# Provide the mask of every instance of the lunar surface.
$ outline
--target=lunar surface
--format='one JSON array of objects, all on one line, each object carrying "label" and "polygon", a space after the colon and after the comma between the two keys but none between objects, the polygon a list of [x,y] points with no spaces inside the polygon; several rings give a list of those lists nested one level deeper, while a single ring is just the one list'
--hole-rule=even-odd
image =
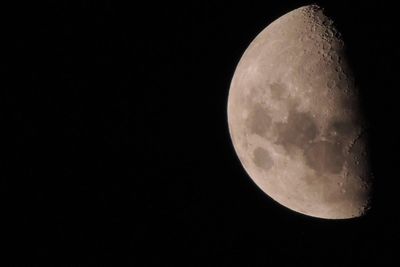
[{"label": "lunar surface", "polygon": [[345,55],[345,45],[333,22],[320,7],[312,5],[299,8],[275,20],[253,40],[243,55],[236,69],[230,87],[228,103],[228,121],[230,133],[235,150],[246,171],[253,180],[266,194],[279,203],[295,211],[311,216],[330,219],[343,219],[361,216],[369,209],[372,178],[370,170],[366,121],[360,107],[359,88],[355,85],[353,75]]}]

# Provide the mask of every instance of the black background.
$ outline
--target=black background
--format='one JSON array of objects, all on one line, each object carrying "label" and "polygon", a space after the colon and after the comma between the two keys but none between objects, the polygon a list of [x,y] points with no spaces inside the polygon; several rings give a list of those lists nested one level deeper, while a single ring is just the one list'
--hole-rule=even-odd
[{"label": "black background", "polygon": [[366,112],[371,122],[373,166],[376,178],[373,209],[364,217],[352,220],[332,221],[312,218],[291,211],[274,202],[259,189],[245,173],[233,149],[227,128],[226,107],[230,81],[240,57],[252,39],[273,20],[293,9],[314,2],[302,1],[228,1],[224,2],[206,1],[183,3],[118,4],[114,1],[43,1],[2,8],[1,37],[6,47],[2,49],[0,63],[2,76],[1,97],[2,147],[0,196],[1,200],[1,220],[7,225],[1,228],[2,261],[18,262],[91,263],[96,265],[126,261],[133,266],[175,266],[178,262],[190,266],[353,266],[394,266],[399,263],[398,252],[400,235],[398,153],[399,149],[398,104],[398,77],[400,53],[397,40],[400,30],[395,4],[361,1],[317,1],[335,21],[345,40],[358,83],[362,88]]}]

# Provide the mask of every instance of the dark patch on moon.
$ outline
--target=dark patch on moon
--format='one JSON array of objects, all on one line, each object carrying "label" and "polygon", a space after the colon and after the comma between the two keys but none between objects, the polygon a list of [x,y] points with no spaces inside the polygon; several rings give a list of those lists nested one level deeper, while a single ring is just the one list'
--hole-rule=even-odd
[{"label": "dark patch on moon", "polygon": [[306,184],[308,188],[313,188],[319,192],[321,191],[323,200],[329,203],[335,203],[339,202],[343,200],[343,197],[340,190],[333,190],[332,185],[329,181],[329,178],[325,175],[322,173],[318,173],[320,174],[303,176],[301,179]]},{"label": "dark patch on moon", "polygon": [[340,121],[334,121],[329,125],[328,132],[334,135],[349,136],[355,129],[354,124],[350,122]]},{"label": "dark patch on moon", "polygon": [[271,95],[272,99],[277,100],[283,99],[282,98],[283,94],[286,89],[284,85],[281,83],[272,83],[270,86]]},{"label": "dark patch on moon", "polygon": [[305,148],[314,140],[318,133],[316,125],[311,115],[307,113],[301,113],[294,110],[290,110],[287,123],[277,123],[276,128],[278,132],[278,138],[277,143],[282,145],[287,148],[293,145],[301,148]]},{"label": "dark patch on moon", "polygon": [[305,152],[306,161],[309,167],[321,173],[339,173],[342,169],[344,161],[344,158],[341,145],[337,143],[333,143],[325,141],[318,141],[320,142],[313,143]]},{"label": "dark patch on moon", "polygon": [[351,91],[349,91],[342,96],[341,95],[340,100],[338,103],[338,108],[342,109],[343,111],[347,111],[352,113],[354,117],[351,119],[353,123],[359,124],[363,122],[365,120],[362,116],[362,110],[360,104],[360,99],[357,95],[357,89],[353,89],[355,87],[347,86],[345,90],[350,90],[350,89],[347,88],[352,88]]},{"label": "dark patch on moon", "polygon": [[358,134],[350,145],[348,152],[357,155],[364,155],[367,148],[365,145],[365,144],[367,141],[367,134],[365,130],[364,130]]},{"label": "dark patch on moon", "polygon": [[335,203],[342,202],[343,200],[343,192],[340,190],[333,190],[330,184],[328,182],[326,185],[325,183],[322,189],[322,196],[325,201],[329,203]]},{"label": "dark patch on moon", "polygon": [[368,144],[368,134],[363,130],[350,144],[351,145],[347,148],[347,152],[351,155],[347,160],[349,168],[362,170],[363,171],[359,174],[359,178],[364,181],[372,180],[373,176],[370,169],[371,161],[370,154]]},{"label": "dark patch on moon", "polygon": [[271,118],[268,114],[268,110],[260,105],[255,105],[253,109],[251,111],[249,115],[247,120],[248,126],[251,132],[261,136],[265,133],[270,126],[271,124],[272,119]]},{"label": "dark patch on moon", "polygon": [[356,128],[353,122],[349,121],[334,121],[329,124],[326,132],[326,136],[330,141],[335,142],[342,142],[344,137],[345,138],[351,136],[355,133],[356,129]]},{"label": "dark patch on moon", "polygon": [[267,171],[273,166],[273,162],[271,157],[268,151],[260,147],[259,147],[255,149],[253,153],[254,159],[254,163],[259,167],[266,171]]},{"label": "dark patch on moon", "polygon": [[315,184],[317,184],[321,182],[319,178],[318,180],[317,177],[312,175],[306,175],[308,176],[303,176],[301,179],[308,185],[306,186],[311,186]]}]

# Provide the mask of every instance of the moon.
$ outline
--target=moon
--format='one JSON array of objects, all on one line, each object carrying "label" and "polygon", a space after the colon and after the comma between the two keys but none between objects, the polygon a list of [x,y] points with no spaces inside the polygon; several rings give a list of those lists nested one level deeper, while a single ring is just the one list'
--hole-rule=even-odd
[{"label": "moon", "polygon": [[356,86],[353,74],[345,54],[345,45],[332,20],[325,14],[323,9],[315,5],[311,5],[298,8],[280,17],[263,30],[251,43],[241,58],[233,76],[229,92],[227,113],[229,130],[234,148],[243,167],[258,187],[274,200],[291,210],[310,216],[328,219],[345,219],[363,216],[370,207],[370,198],[373,178],[369,161],[367,122],[360,106],[360,89]]}]

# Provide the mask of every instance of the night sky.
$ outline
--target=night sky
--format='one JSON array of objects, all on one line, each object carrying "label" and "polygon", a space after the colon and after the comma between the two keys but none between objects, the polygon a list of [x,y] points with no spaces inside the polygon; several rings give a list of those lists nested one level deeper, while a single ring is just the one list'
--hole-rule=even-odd
[{"label": "night sky", "polygon": [[[120,261],[128,262],[128,266],[175,266],[179,263],[190,266],[395,266],[399,264],[400,233],[399,192],[400,179],[398,162],[400,149],[399,94],[400,49],[397,41],[400,31],[395,4],[379,1],[224,1],[200,1],[182,4],[168,2],[140,4],[135,1],[125,5],[111,1],[34,1],[27,6],[21,3],[2,7],[1,24],[2,55],[0,63],[2,77],[0,115],[2,125],[0,193],[1,221],[7,225],[0,229],[0,241],[4,247],[0,261],[4,267],[9,262],[86,264],[118,266]],[[320,4],[334,20],[347,46],[356,81],[361,88],[365,112],[370,122],[372,165],[376,179],[372,210],[363,218],[335,221],[312,218],[292,211],[275,202],[261,191],[246,174],[235,153],[229,136],[226,109],[230,82],[241,55],[257,34],[278,17],[298,7],[312,3]]]}]

